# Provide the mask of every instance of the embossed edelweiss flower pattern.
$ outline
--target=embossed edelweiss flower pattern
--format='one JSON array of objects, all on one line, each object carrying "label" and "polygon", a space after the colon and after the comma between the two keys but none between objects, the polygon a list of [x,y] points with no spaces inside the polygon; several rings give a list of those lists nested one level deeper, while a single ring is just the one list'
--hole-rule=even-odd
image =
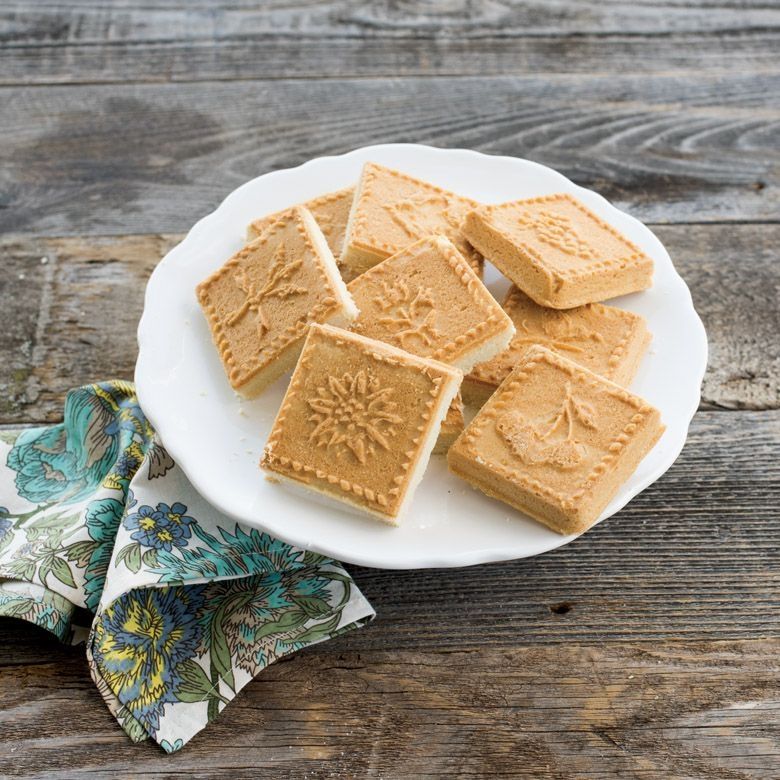
[{"label": "embossed edelweiss flower pattern", "polygon": [[394,392],[392,387],[381,387],[377,378],[370,375],[365,371],[360,371],[353,375],[347,372],[340,378],[329,376],[327,384],[316,388],[317,397],[308,400],[308,405],[313,411],[308,420],[316,425],[308,437],[317,446],[332,450],[340,457],[350,451],[360,464],[365,464],[368,458],[376,453],[376,448],[389,449],[389,439],[397,434],[397,426],[403,422],[403,418],[396,414],[397,404],[391,400]]},{"label": "embossed edelweiss flower pattern", "polygon": [[443,194],[426,194],[412,197],[386,207],[391,217],[411,238],[415,239],[440,233],[447,234],[459,228],[459,221],[451,214],[451,204],[449,198]]},{"label": "embossed edelweiss flower pattern", "polygon": [[509,412],[496,420],[496,428],[506,442],[513,454],[527,465],[538,465],[547,464],[563,469],[569,469],[576,466],[584,459],[586,452],[586,445],[576,439],[574,435],[575,426],[579,425],[592,430],[597,430],[596,415],[592,406],[573,395],[571,383],[567,383],[563,402],[552,417],[535,425],[526,420],[524,416],[518,412]]},{"label": "embossed edelweiss flower pattern", "polygon": [[307,291],[305,287],[293,284],[289,280],[302,266],[302,259],[298,258],[289,263],[284,244],[280,243],[274,254],[274,259],[264,285],[258,289],[249,277],[245,269],[240,267],[237,269],[234,277],[237,285],[246,296],[241,306],[233,312],[227,320],[227,325],[234,326],[240,321],[251,311],[257,315],[258,336],[263,337],[270,328],[270,324],[263,306],[265,300],[273,297],[284,299],[293,295],[305,294]]},{"label": "embossed edelweiss flower pattern", "polygon": [[418,338],[425,346],[432,346],[441,335],[436,326],[436,313],[434,296],[432,289],[425,287],[417,287],[414,291],[404,279],[398,278],[391,283],[382,280],[382,293],[372,300],[386,315],[378,319],[379,324],[393,331],[393,338],[402,349],[409,349],[408,342]]},{"label": "embossed edelweiss flower pattern", "polygon": [[597,256],[591,247],[577,235],[568,217],[545,210],[535,214],[525,211],[518,220],[520,226],[534,231],[540,240],[554,247],[567,254],[586,260],[595,260]]}]

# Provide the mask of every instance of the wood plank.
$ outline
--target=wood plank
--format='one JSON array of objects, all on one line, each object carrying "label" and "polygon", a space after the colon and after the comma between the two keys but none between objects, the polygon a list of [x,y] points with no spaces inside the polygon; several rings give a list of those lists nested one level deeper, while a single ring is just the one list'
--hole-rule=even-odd
[{"label": "wood plank", "polygon": [[411,140],[442,146],[460,146],[527,157],[554,167],[649,222],[776,221],[780,208],[780,74],[732,71],[728,73],[656,74],[529,75],[520,77],[260,81],[24,88],[0,88],[0,232],[27,231],[50,235],[186,231],[196,218],[212,210],[228,192],[254,175],[370,143]]},{"label": "wood plank", "polygon": [[378,36],[396,37],[454,35],[466,37],[502,36],[507,37],[627,34],[660,36],[692,32],[717,34],[780,29],[780,9],[776,3],[754,0],[745,2],[701,0],[651,0],[640,5],[620,0],[560,0],[552,4],[543,0],[449,0],[443,3],[398,4],[394,3],[355,3],[348,0],[327,0],[318,3],[284,0],[261,4],[251,0],[163,0],[151,4],[146,0],[63,0],[32,3],[7,0],[0,14],[0,33],[5,42],[59,44],[91,41],[188,39],[209,41],[235,36],[273,35],[314,38],[355,37],[371,40]]},{"label": "wood plank", "polygon": [[[727,28],[673,27],[675,15],[657,10],[645,20],[659,23],[659,29],[637,33],[601,20],[588,31],[536,25],[516,8],[511,19],[496,16],[487,8],[474,12],[431,17],[427,22],[416,14],[380,23],[360,17],[350,22],[347,13],[318,6],[306,9],[310,16],[279,8],[225,9],[216,14],[212,9],[110,8],[40,8],[33,12],[7,6],[0,10],[0,84],[51,84],[225,80],[236,79],[383,77],[447,75],[510,75],[590,72],[664,74],[688,72],[776,72],[780,64],[776,55],[780,39],[780,9],[772,11],[774,27],[749,24],[754,15],[766,16],[767,9],[731,14]],[[713,17],[724,26],[724,15],[716,13]],[[711,10],[698,9],[698,14],[711,16]]]},{"label": "wood plank", "polygon": [[183,752],[167,758],[154,744],[132,745],[113,722],[87,674],[85,660],[76,652],[56,655],[50,664],[4,668],[0,680],[0,722],[4,741],[0,769],[4,777],[72,778],[78,769],[94,778],[144,778],[194,775],[215,778],[289,778],[336,777],[433,778],[437,777],[638,778],[676,777],[733,779],[772,776],[780,761],[780,639],[733,642],[525,646],[521,641],[510,649],[442,652],[352,650],[351,635],[307,650],[268,668]]},{"label": "wood plank", "polygon": [[761,31],[753,33],[735,33],[713,40],[712,36],[692,33],[665,37],[528,37],[458,37],[370,38],[306,38],[268,34],[204,41],[184,39],[69,43],[65,45],[29,44],[0,47],[0,85],[31,85],[230,80],[300,78],[308,79],[370,77],[523,75],[530,73],[561,74],[592,72],[678,75],[699,71],[726,74],[735,70],[758,73],[777,72],[780,33]]},{"label": "wood plank", "polygon": [[[132,378],[137,351],[135,330],[142,309],[145,284],[152,267],[180,237],[175,235],[88,238],[48,238],[7,237],[0,240],[0,256],[4,257],[0,285],[7,324],[0,343],[0,423],[23,423],[59,420],[64,394],[74,385],[111,377]],[[692,290],[694,300],[710,338],[710,361],[703,387],[702,404],[706,408],[780,409],[780,319],[776,291],[780,282],[777,248],[780,243],[780,225],[706,225],[702,226],[662,226],[656,229]]]}]

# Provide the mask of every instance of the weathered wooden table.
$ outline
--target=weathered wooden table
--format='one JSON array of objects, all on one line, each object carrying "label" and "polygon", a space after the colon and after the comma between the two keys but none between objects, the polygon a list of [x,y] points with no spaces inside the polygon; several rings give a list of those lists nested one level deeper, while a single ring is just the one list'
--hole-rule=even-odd
[{"label": "weathered wooden table", "polygon": [[6,2],[0,8],[0,286],[0,423],[11,426],[56,421],[66,389],[96,379],[133,376],[136,329],[147,275],[166,249],[239,183],[260,173],[373,142],[413,141],[523,156],[553,166],[654,226],[689,285],[710,337],[710,365],[687,447],[671,471],[616,517],[561,550],[530,560],[451,571],[392,572],[351,568],[380,617],[370,626],[269,667],[187,750],[168,758],[153,744],[132,746],[109,715],[88,675],[83,649],[66,649],[27,625],[0,624],[0,775],[31,777],[374,777],[471,776],[780,778],[780,129],[780,7],[776,0],[556,3],[470,0],[396,3],[221,0]]}]

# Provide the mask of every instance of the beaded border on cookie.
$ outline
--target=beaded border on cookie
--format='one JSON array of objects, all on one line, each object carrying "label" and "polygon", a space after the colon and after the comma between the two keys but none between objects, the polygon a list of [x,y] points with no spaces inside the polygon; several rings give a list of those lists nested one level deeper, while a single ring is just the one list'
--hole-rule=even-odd
[{"label": "beaded border on cookie", "polygon": [[[636,330],[639,319],[630,312],[598,303],[584,304],[584,305],[607,316],[615,316],[621,318],[626,326],[623,335],[613,348],[607,359],[609,368],[601,375],[608,379],[612,379],[619,363],[620,357],[625,351],[626,346]],[[497,368],[492,369],[482,368],[483,364],[479,364],[469,373],[468,378],[497,387],[505,379],[509,372],[505,372],[502,377]],[[512,286],[501,307],[514,322],[514,318],[510,309],[519,302],[522,302],[523,293],[516,288]],[[511,342],[504,352],[511,352],[514,348]],[[555,351],[552,347],[547,347],[540,340],[539,345]],[[526,349],[531,347],[526,345]],[[490,363],[494,361],[486,361]]]},{"label": "beaded border on cookie", "polygon": [[350,192],[354,194],[355,187],[353,185],[323,195],[312,198],[304,202],[253,220],[249,223],[249,227],[256,231],[259,237],[263,230],[274,224],[277,220],[287,218],[286,215],[291,212],[298,206],[302,206],[312,211],[318,207],[332,202],[346,196]]},{"label": "beaded border on cookie", "polygon": [[504,239],[516,246],[518,241],[510,232],[499,227],[491,218],[494,214],[518,208],[525,204],[546,203],[567,201],[591,221],[596,223],[601,229],[609,233],[631,251],[628,256],[592,262],[587,261],[578,268],[562,269],[551,268],[544,263],[542,253],[525,243],[519,248],[535,265],[548,271],[558,278],[564,279],[583,278],[594,275],[610,268],[623,265],[627,262],[635,263],[642,260],[652,261],[643,251],[620,232],[589,209],[576,198],[568,193],[556,193],[507,203],[484,206],[477,211],[489,223],[491,228],[501,235]]},{"label": "beaded border on cookie", "polygon": [[601,459],[591,470],[582,482],[574,486],[573,492],[567,493],[553,490],[537,480],[527,476],[523,472],[491,462],[490,467],[496,473],[523,487],[534,491],[555,501],[564,509],[573,509],[577,501],[592,489],[599,476],[603,474],[636,432],[639,425],[653,409],[639,399],[618,386],[606,386],[596,378],[592,378],[586,370],[568,365],[553,352],[534,348],[535,352],[507,383],[489,403],[489,408],[483,410],[464,433],[464,448],[466,453],[473,458],[481,457],[475,446],[477,435],[507,407],[510,399],[523,381],[527,379],[534,368],[542,361],[562,369],[572,377],[588,386],[603,389],[611,395],[622,400],[637,410],[618,435],[607,444],[607,451]]},{"label": "beaded border on cookie", "polygon": [[[350,237],[350,244],[358,248],[369,251],[379,249],[392,254],[398,251],[397,247],[387,242],[372,237],[368,239],[354,239],[355,232],[367,231],[368,216],[361,209],[361,203],[364,197],[372,197],[374,192],[371,186],[377,178],[383,175],[388,175],[405,181],[432,192],[450,197],[456,200],[464,206],[463,218],[469,210],[481,208],[483,204],[434,184],[397,170],[383,166],[377,163],[368,163],[364,172]],[[458,238],[477,263],[481,259],[481,255],[472,247],[468,243],[464,236],[459,234]]]},{"label": "beaded border on cookie", "polygon": [[[379,507],[381,513],[386,514],[395,509],[400,501],[401,487],[408,479],[408,473],[420,443],[429,426],[433,408],[440,393],[444,377],[428,377],[431,382],[430,397],[415,424],[415,434],[412,440],[413,448],[404,452],[405,460],[399,465],[399,470],[391,480],[396,486],[388,490],[386,494],[355,482],[351,482],[336,474],[306,464],[299,460],[274,454],[273,449],[282,438],[284,422],[296,391],[300,390],[311,360],[311,355],[302,354],[270,436],[266,444],[261,462],[272,463],[287,474],[310,475],[326,481],[346,494],[351,494]],[[343,347],[348,344],[356,346],[372,359],[386,364],[406,368],[409,364],[371,348],[355,340],[326,333],[315,331],[310,336],[311,343],[318,339]]]},{"label": "beaded border on cookie", "polygon": [[[292,207],[290,216],[277,221],[261,236],[247,245],[236,253],[214,273],[198,285],[197,292],[198,298],[207,316],[214,335],[214,341],[223,363],[227,366],[229,379],[234,386],[243,384],[259,370],[267,365],[283,350],[303,335],[308,324],[338,304],[338,299],[318,253],[306,230],[304,221],[295,214],[297,207]],[[217,314],[216,307],[210,302],[209,290],[215,282],[232,270],[253,253],[265,245],[288,225],[291,220],[296,222],[296,228],[304,243],[314,259],[314,263],[323,281],[325,288],[331,292],[307,312],[307,314],[278,334],[261,347],[261,356],[242,366],[237,365],[228,341],[223,321]]]},{"label": "beaded border on cookie", "polygon": [[[446,363],[462,355],[464,345],[479,341],[484,341],[499,332],[499,327],[490,328],[503,320],[495,310],[501,308],[492,297],[484,292],[484,287],[466,258],[461,255],[456,247],[447,238],[447,243],[440,242],[436,237],[425,237],[418,240],[401,252],[408,252],[409,248],[418,247],[425,243],[443,255],[445,260],[461,282],[475,303],[494,309],[486,318],[455,338],[439,347],[429,357]],[[374,277],[393,276],[395,275],[380,263],[362,274],[347,286],[349,290],[354,285],[363,284]]]}]

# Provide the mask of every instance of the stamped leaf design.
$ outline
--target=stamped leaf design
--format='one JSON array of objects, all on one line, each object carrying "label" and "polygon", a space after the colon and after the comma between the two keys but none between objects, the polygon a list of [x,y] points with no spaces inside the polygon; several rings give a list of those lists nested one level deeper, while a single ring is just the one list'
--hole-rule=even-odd
[{"label": "stamped leaf design", "polygon": [[363,370],[354,375],[347,373],[340,377],[330,376],[326,384],[317,388],[315,397],[308,400],[308,404],[313,412],[308,418],[315,426],[308,437],[316,446],[332,450],[340,457],[350,452],[360,464],[365,464],[370,456],[374,455],[378,448],[389,450],[390,440],[398,431],[398,427],[404,420],[395,412],[397,405],[392,399],[393,387],[382,388],[378,380]]},{"label": "stamped leaf design", "polygon": [[597,430],[596,412],[592,405],[574,396],[570,382],[566,387],[564,399],[553,416],[537,425],[530,422],[519,412],[511,411],[496,420],[496,429],[506,442],[513,454],[528,465],[550,465],[563,469],[573,468],[583,461],[588,447],[574,436],[575,425],[579,424],[588,429]]},{"label": "stamped leaf design", "polygon": [[541,241],[567,254],[586,260],[593,260],[597,258],[594,251],[577,233],[568,217],[547,210],[543,210],[536,213],[526,211],[519,217],[518,221],[521,227],[532,230]]},{"label": "stamped leaf design", "polygon": [[585,352],[584,344],[588,342],[604,343],[604,338],[602,334],[579,323],[575,322],[571,314],[559,311],[544,311],[542,314],[541,335],[537,329],[532,329],[526,319],[516,325],[518,333],[512,341],[513,351],[528,344],[542,344],[555,350],[578,354]]},{"label": "stamped leaf design", "polygon": [[393,339],[402,349],[410,349],[410,343],[419,342],[428,347],[432,346],[441,335],[436,326],[436,311],[433,290],[425,287],[411,288],[404,279],[399,277],[390,283],[382,279],[382,292],[373,299],[374,304],[386,315],[377,319],[378,323],[390,331]]},{"label": "stamped leaf design", "polygon": [[265,284],[258,289],[244,267],[237,268],[234,278],[236,283],[246,297],[241,306],[229,315],[226,323],[232,327],[239,322],[251,311],[257,315],[258,336],[263,337],[270,328],[270,323],[262,304],[268,299],[274,297],[282,299],[295,295],[305,294],[307,291],[305,287],[295,284],[290,280],[302,266],[302,257],[291,261],[285,249],[284,243],[280,243],[276,250]]}]

